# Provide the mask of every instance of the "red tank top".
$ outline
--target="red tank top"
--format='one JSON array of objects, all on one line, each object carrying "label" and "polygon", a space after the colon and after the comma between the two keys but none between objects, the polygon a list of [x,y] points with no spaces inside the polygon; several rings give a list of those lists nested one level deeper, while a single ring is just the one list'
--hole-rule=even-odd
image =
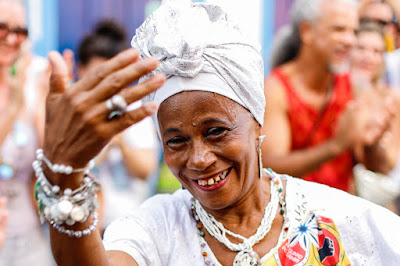
[{"label": "red tank top", "polygon": [[[287,113],[292,134],[291,150],[299,150],[318,145],[323,143],[328,140],[334,135],[336,126],[339,118],[349,101],[353,99],[352,91],[348,75],[335,75],[331,96],[329,101],[323,109],[319,111],[303,101],[298,95],[283,72],[279,69],[275,69],[273,73],[283,84],[286,92],[288,108]],[[329,161],[324,164],[318,169],[302,177],[303,179],[320,183],[346,191],[349,191],[350,181],[353,178],[352,171],[354,163],[352,159],[352,153],[348,151]]]}]

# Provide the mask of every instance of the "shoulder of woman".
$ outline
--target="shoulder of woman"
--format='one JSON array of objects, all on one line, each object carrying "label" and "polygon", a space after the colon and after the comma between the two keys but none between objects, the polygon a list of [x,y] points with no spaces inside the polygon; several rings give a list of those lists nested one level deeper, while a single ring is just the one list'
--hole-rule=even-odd
[{"label": "shoulder of woman", "polygon": [[281,80],[274,74],[272,73],[264,79],[264,92],[266,99],[267,103],[267,107],[268,107],[272,104],[285,108],[286,104],[286,96],[284,88],[284,86]]},{"label": "shoulder of woman", "polygon": [[140,208],[143,212],[147,213],[148,212],[152,215],[164,215],[173,216],[182,211],[182,209],[190,209],[191,203],[191,199],[192,197],[190,193],[186,190],[179,189],[172,194],[158,194],[151,197],[142,204]]},{"label": "shoulder of woman", "polygon": [[298,183],[300,188],[306,199],[310,209],[321,210],[332,216],[331,218],[335,219],[335,217],[341,219],[341,218],[350,217],[363,219],[364,216],[378,209],[383,209],[384,213],[387,210],[364,199],[353,195],[341,190],[330,187],[326,185],[316,183],[298,179],[293,177],[294,181]]}]

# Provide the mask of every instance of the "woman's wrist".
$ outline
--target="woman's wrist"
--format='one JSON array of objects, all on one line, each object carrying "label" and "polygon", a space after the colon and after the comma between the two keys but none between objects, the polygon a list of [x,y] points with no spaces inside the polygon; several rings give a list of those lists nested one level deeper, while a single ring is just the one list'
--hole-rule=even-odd
[{"label": "woman's wrist", "polygon": [[73,189],[78,188],[82,184],[84,176],[94,167],[94,161],[92,160],[84,167],[79,168],[75,167],[75,168],[70,165],[65,165],[61,163],[55,163],[45,156],[45,152],[41,149],[37,149],[36,160],[33,164],[33,167],[36,173],[36,176],[39,177],[42,171],[44,175],[51,184],[56,185],[63,189],[68,188]]},{"label": "woman's wrist", "polygon": [[333,158],[338,156],[348,149],[347,145],[345,145],[340,141],[336,138],[334,138],[327,142],[329,152]]}]

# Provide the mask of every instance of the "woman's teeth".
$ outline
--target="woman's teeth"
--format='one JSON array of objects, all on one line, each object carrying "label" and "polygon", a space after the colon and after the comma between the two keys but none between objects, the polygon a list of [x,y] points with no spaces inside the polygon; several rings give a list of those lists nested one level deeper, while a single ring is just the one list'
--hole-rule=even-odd
[{"label": "woman's teeth", "polygon": [[228,172],[228,169],[226,170],[220,174],[216,176],[212,177],[208,179],[201,180],[197,180],[198,184],[201,186],[205,186],[209,185],[209,186],[213,185],[217,183],[221,180],[225,179],[226,176]]}]

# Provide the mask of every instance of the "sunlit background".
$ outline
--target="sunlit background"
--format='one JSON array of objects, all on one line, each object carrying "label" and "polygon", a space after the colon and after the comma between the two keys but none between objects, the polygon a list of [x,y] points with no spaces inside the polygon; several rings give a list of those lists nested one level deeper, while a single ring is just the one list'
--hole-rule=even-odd
[{"label": "sunlit background", "polygon": [[[113,18],[124,25],[132,37],[136,28],[144,21],[145,17],[156,9],[160,4],[162,0],[24,0],[28,8],[28,12],[30,32],[30,38],[33,43],[35,53],[44,56],[51,50],[57,50],[61,51],[66,48],[75,50],[78,42],[82,36],[90,31],[98,20],[105,18]],[[267,58],[274,32],[287,20],[287,11],[293,0],[219,0],[222,4],[227,4],[240,19],[240,21],[251,36],[259,42],[262,48],[264,59]]]}]

